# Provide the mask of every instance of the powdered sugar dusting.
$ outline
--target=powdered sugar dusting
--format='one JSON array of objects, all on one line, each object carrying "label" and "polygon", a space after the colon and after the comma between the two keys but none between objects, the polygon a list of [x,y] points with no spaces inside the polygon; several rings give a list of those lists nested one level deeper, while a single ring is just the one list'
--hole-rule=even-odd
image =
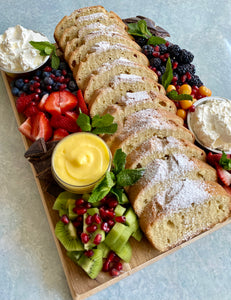
[{"label": "powdered sugar dusting", "polygon": [[97,43],[91,48],[90,52],[98,52],[96,53],[106,51],[110,49],[130,49],[130,48],[125,46],[125,45],[119,43],[111,45],[110,42],[104,41]]},{"label": "powdered sugar dusting", "polygon": [[152,100],[147,91],[141,91],[137,92],[133,92],[135,93],[127,92],[126,95],[121,98],[119,102],[120,105],[131,105],[139,103],[139,102],[152,101]]},{"label": "powdered sugar dusting", "polygon": [[99,73],[109,71],[114,67],[117,65],[134,66],[138,66],[137,64],[133,62],[128,60],[129,59],[123,58],[122,57],[120,58],[115,60],[109,63],[105,63],[99,68],[98,68],[96,72]]},{"label": "powdered sugar dusting", "polygon": [[103,13],[96,13],[92,14],[84,16],[80,16],[77,20],[77,22],[81,23],[84,22],[93,20],[98,19],[107,18],[109,17],[105,14]]},{"label": "powdered sugar dusting", "polygon": [[143,78],[141,76],[130,74],[122,74],[115,76],[113,80],[112,81],[114,85],[117,85],[121,83],[122,82],[143,82]]}]

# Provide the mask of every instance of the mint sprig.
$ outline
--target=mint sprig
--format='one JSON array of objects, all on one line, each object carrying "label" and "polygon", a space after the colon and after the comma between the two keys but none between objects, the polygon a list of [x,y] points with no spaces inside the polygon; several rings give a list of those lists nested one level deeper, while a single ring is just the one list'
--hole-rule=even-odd
[{"label": "mint sprig", "polygon": [[231,159],[227,157],[227,155],[223,150],[222,152],[222,156],[219,161],[219,163],[224,169],[229,171],[230,169],[231,171]]},{"label": "mint sprig", "polygon": [[78,125],[81,129],[83,131],[91,132],[95,134],[114,134],[116,131],[118,126],[117,123],[113,123],[114,119],[114,117],[109,114],[107,114],[101,117],[98,115],[94,116],[92,119],[87,115],[83,113],[80,110],[79,118],[78,116],[77,123]]},{"label": "mint sprig", "polygon": [[163,75],[162,76],[162,84],[164,87],[166,91],[173,78],[173,71],[170,57],[169,56],[166,64],[166,69]]},{"label": "mint sprig", "polygon": [[148,39],[147,43],[148,45],[152,45],[156,46],[154,45],[165,44],[166,42],[166,40],[160,37],[156,36],[152,36]]},{"label": "mint sprig", "polygon": [[51,56],[51,64],[52,68],[57,69],[58,69],[60,62],[60,60],[56,53],[56,49],[55,45],[47,41],[39,41],[41,42],[33,41],[28,42],[36,49],[40,51],[40,55],[43,56]]},{"label": "mint sprig", "polygon": [[168,98],[175,101],[189,100],[193,101],[193,97],[191,95],[187,94],[178,94],[176,90],[173,90],[169,92],[168,91],[167,96]]},{"label": "mint sprig", "polygon": [[106,196],[110,192],[116,196],[119,203],[122,204],[124,203],[124,199],[126,199],[126,196],[124,192],[124,187],[132,185],[137,181],[138,181],[143,174],[145,170],[143,168],[135,169],[125,169],[126,155],[121,149],[117,149],[117,150],[114,156],[112,169],[111,172],[107,172],[104,178],[97,184],[93,190],[88,202],[93,203],[99,201]]}]

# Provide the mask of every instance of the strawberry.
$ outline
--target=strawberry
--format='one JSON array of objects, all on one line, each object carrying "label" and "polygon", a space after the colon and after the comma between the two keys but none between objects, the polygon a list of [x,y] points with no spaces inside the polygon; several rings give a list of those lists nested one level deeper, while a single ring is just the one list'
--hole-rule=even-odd
[{"label": "strawberry", "polygon": [[34,99],[35,93],[27,95],[23,94],[19,97],[17,98],[16,102],[16,106],[17,110],[19,113],[23,113],[32,100]]},{"label": "strawberry", "polygon": [[39,113],[32,117],[32,127],[31,134],[35,141],[36,140],[40,138],[44,138],[45,141],[49,140],[49,139],[52,135],[52,129],[50,125],[49,121],[43,112],[39,112]]},{"label": "strawberry", "polygon": [[78,114],[76,112],[72,111],[68,111],[64,113],[64,115],[69,117],[73,119],[75,122],[78,118]]},{"label": "strawberry", "polygon": [[50,94],[46,100],[44,106],[43,106],[45,110],[53,115],[57,114],[60,115],[61,113],[60,103],[59,99],[60,99],[59,93],[61,92],[54,92]]},{"label": "strawberry", "polygon": [[228,171],[224,169],[217,163],[216,166],[217,173],[219,178],[224,185],[229,186],[231,185],[231,175]]},{"label": "strawberry", "polygon": [[32,124],[32,118],[30,117],[28,118],[21,124],[19,128],[18,128],[21,133],[26,137],[33,141],[34,141],[34,139],[31,134]]},{"label": "strawberry", "polygon": [[44,106],[47,99],[49,95],[48,93],[44,95],[41,99],[38,105],[39,110],[44,111],[45,109],[45,107]]},{"label": "strawberry", "polygon": [[231,187],[229,186],[223,186],[223,187],[230,196],[231,196]]},{"label": "strawberry", "polygon": [[216,167],[216,164],[219,164],[219,160],[221,159],[222,155],[222,153],[214,154],[211,152],[209,152],[207,156],[207,163],[214,167]]},{"label": "strawberry", "polygon": [[61,113],[65,113],[65,112],[73,110],[77,105],[78,101],[77,97],[75,95],[68,91],[64,90],[59,92],[60,98],[59,102],[60,102]]},{"label": "strawberry", "polygon": [[52,141],[56,141],[60,140],[66,136],[69,135],[68,131],[64,130],[66,129],[59,128],[54,131],[54,132]]},{"label": "strawberry", "polygon": [[38,113],[39,112],[39,108],[38,110],[36,103],[32,101],[27,107],[25,111],[24,110],[24,114],[28,117],[30,117]]},{"label": "strawberry", "polygon": [[79,89],[77,92],[77,96],[79,109],[80,109],[82,113],[89,115],[89,111],[88,109],[85,101],[81,90]]},{"label": "strawberry", "polygon": [[69,132],[78,132],[79,130],[79,128],[77,124],[71,117],[62,115],[53,115],[50,121],[50,123],[52,127],[57,129],[60,128],[67,130]]}]

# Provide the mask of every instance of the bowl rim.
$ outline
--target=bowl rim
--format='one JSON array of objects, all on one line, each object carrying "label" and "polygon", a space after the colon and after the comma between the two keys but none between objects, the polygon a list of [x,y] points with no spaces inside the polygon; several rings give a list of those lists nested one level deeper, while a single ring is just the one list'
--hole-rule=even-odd
[{"label": "bowl rim", "polygon": [[[191,115],[195,112],[188,111],[187,118],[187,124],[190,131],[194,134],[195,138],[196,141],[204,148],[212,152],[216,153],[220,153],[224,152],[227,154],[231,154],[231,151],[225,151],[217,149],[211,148],[203,144],[203,143],[197,136],[194,130],[193,131],[193,126],[191,126]],[[195,108],[207,102],[217,100],[224,101],[230,101],[231,103],[231,100],[227,98],[218,96],[208,96],[210,97],[205,97],[199,100],[198,100],[193,104]]]}]

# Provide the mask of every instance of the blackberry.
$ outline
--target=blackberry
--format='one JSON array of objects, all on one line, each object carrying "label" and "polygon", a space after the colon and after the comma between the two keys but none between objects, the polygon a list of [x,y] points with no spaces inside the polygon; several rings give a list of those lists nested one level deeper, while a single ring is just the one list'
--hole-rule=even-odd
[{"label": "blackberry", "polygon": [[179,56],[178,57],[179,62],[183,63],[184,64],[188,64],[192,62],[194,57],[194,56],[191,52],[184,49],[183,48]]},{"label": "blackberry", "polygon": [[175,44],[172,45],[168,47],[168,51],[170,55],[171,58],[178,58],[181,52],[181,48],[177,45],[173,45]]},{"label": "blackberry", "polygon": [[159,67],[159,72],[160,70],[161,74],[165,74],[164,73],[166,69],[166,67],[162,65]]},{"label": "blackberry", "polygon": [[[190,74],[194,74],[190,72],[193,68],[190,64],[180,64],[182,65],[178,65],[177,70],[179,74],[179,75],[183,75],[187,73],[185,72],[189,72]],[[194,68],[195,70],[195,67]]]},{"label": "blackberry", "polygon": [[198,87],[202,86],[203,84],[204,83],[200,80],[199,76],[195,75],[192,75],[191,79],[187,82],[192,86],[194,86],[194,85]]},{"label": "blackberry", "polygon": [[159,49],[161,55],[162,54],[163,54],[167,52],[167,46],[164,44],[160,44],[158,45],[160,50]]},{"label": "blackberry", "polygon": [[139,36],[135,36],[135,40],[137,44],[138,43],[142,48],[145,44],[146,46],[147,41],[148,40],[144,38]]},{"label": "blackberry", "polygon": [[189,68],[188,72],[192,75],[193,74],[195,74],[195,66],[192,64],[190,64],[188,68]]},{"label": "blackberry", "polygon": [[146,45],[142,47],[142,53],[143,53],[148,57],[152,56],[153,51],[154,51],[152,46],[148,45]]},{"label": "blackberry", "polygon": [[156,58],[154,57],[150,59],[150,65],[153,67],[159,68],[157,67],[161,66],[161,59],[160,58]]}]

